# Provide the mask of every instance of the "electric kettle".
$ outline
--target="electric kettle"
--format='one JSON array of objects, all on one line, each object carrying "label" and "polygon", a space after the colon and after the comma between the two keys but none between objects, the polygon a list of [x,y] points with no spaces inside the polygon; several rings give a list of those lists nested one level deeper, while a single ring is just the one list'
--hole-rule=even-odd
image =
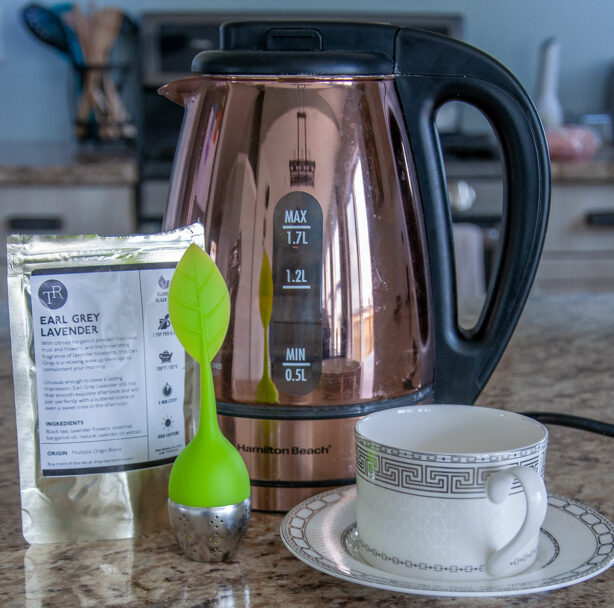
[{"label": "electric kettle", "polygon": [[[429,402],[472,404],[497,363],[511,335],[532,284],[545,233],[549,200],[549,163],[543,130],[533,105],[516,79],[500,64],[474,48],[439,35],[384,24],[316,22],[236,22],[223,25],[221,50],[200,52],[193,60],[192,76],[161,87],[160,93],[185,107],[164,223],[166,230],[201,220],[205,227],[206,247],[225,279],[231,296],[231,320],[226,340],[212,365],[222,430],[243,455],[251,475],[253,509],[284,511],[323,487],[354,483],[353,425],[359,417],[378,409]],[[434,114],[448,100],[466,101],[484,112],[499,139],[505,174],[505,200],[500,259],[479,322],[469,331],[458,326],[450,213]]]}]

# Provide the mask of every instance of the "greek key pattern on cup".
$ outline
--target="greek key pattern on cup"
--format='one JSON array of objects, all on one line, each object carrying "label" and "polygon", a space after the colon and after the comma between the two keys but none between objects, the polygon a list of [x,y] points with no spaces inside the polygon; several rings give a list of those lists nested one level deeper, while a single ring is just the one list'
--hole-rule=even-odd
[{"label": "greek key pattern on cup", "polygon": [[[451,455],[439,456],[399,450],[368,441],[357,434],[357,475],[371,483],[400,493],[441,498],[481,498],[485,496],[485,482],[490,475],[500,470],[517,466],[527,466],[544,476],[546,442],[521,451],[499,454],[495,454],[496,458],[483,458],[479,456]],[[517,493],[523,490],[516,480],[512,486],[511,493]]]}]

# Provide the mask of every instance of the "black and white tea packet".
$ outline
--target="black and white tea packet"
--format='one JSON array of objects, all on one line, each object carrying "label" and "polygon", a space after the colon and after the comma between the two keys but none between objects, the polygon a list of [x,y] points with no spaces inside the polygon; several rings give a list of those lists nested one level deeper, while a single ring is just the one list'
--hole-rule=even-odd
[{"label": "black and white tea packet", "polygon": [[204,246],[203,225],[194,225],[159,234],[106,237],[95,236],[10,235],[7,240],[7,264],[11,344],[17,428],[23,536],[30,543],[127,538],[167,527],[167,484],[171,463],[185,444],[184,394],[185,390],[185,354],[172,329],[168,313],[168,290],[175,265],[191,242]]}]

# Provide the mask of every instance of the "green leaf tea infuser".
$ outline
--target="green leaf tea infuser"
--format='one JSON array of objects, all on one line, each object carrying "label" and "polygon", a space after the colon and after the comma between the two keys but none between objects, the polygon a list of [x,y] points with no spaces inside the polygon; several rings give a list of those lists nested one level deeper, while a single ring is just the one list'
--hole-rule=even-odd
[{"label": "green leaf tea infuser", "polygon": [[169,315],[176,335],[188,354],[200,364],[200,422],[196,435],[177,457],[170,472],[168,508],[170,523],[181,550],[192,560],[206,562],[231,559],[247,529],[251,510],[249,475],[245,464],[236,448],[227,440],[219,429],[211,366],[211,361],[221,346],[227,331],[230,314],[230,299],[224,280],[212,259],[199,247],[192,243],[176,266],[169,292]]}]

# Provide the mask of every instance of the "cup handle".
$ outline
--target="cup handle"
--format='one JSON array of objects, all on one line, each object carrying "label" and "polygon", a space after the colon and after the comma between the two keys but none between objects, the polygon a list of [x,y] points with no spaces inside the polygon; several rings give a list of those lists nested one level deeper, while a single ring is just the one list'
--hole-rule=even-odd
[{"label": "cup handle", "polygon": [[491,555],[486,564],[486,570],[489,575],[497,577],[504,576],[510,568],[510,563],[518,553],[538,532],[545,518],[547,510],[547,492],[541,476],[532,469],[524,466],[519,466],[500,471],[489,477],[486,483],[486,489],[489,499],[496,504],[502,503],[508,496],[512,482],[517,479],[523,488],[527,503],[525,519],[518,533],[503,547]]}]

